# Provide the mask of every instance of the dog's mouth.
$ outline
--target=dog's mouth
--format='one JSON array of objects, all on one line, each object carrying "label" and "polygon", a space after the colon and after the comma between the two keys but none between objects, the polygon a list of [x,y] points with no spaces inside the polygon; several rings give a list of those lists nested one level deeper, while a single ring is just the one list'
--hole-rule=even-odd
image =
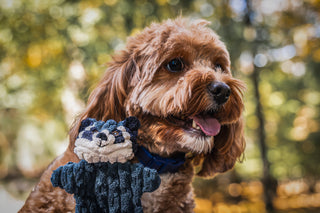
[{"label": "dog's mouth", "polygon": [[179,117],[175,116],[168,116],[166,120],[172,124],[181,128],[182,128],[189,133],[198,135],[210,137],[211,136],[215,136],[219,134],[221,127],[221,126],[220,122],[216,119],[212,113],[209,113],[205,112],[194,116],[183,116]]}]

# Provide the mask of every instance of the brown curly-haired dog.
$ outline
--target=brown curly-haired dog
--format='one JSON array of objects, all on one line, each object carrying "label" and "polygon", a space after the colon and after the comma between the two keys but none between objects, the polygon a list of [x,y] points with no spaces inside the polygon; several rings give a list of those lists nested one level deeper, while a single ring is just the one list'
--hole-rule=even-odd
[{"label": "brown curly-haired dog", "polygon": [[51,171],[70,161],[79,162],[73,151],[75,141],[80,123],[83,119],[90,117],[99,120],[115,119],[119,121],[128,116],[137,116],[142,124],[139,133],[138,143],[154,154],[168,158],[185,153],[187,157],[184,164],[175,172],[167,172],[161,175],[161,186],[154,192],[144,194],[142,198],[144,212],[193,212],[194,204],[191,182],[195,172],[193,168],[194,164],[201,162],[201,168],[197,175],[207,177],[231,169],[244,151],[245,141],[243,135],[243,125],[241,116],[244,106],[242,98],[244,87],[243,82],[231,76],[229,55],[225,46],[214,32],[206,26],[209,22],[202,20],[191,21],[187,19],[179,18],[173,20],[167,20],[160,24],[153,24],[138,35],[128,39],[126,48],[117,54],[113,59],[102,80],[89,97],[87,107],[83,113],[76,121],[70,132],[70,144],[65,153],[54,161],[44,173],[39,183],[32,192],[20,212],[61,212],[74,211],[75,203],[73,196],[58,188],[53,188],[50,181]]}]

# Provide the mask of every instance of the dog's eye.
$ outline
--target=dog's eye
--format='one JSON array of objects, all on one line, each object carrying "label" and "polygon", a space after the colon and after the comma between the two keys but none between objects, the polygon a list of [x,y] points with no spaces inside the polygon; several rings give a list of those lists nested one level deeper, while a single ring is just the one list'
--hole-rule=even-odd
[{"label": "dog's eye", "polygon": [[176,58],[172,60],[166,65],[166,68],[171,72],[179,72],[183,70],[184,66],[184,64],[181,58]]}]

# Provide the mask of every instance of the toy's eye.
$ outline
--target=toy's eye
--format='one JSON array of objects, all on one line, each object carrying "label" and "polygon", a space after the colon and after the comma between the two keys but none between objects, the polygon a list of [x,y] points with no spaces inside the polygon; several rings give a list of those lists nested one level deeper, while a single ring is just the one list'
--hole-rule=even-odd
[{"label": "toy's eye", "polygon": [[176,58],[170,61],[169,62],[166,66],[167,70],[169,70],[171,72],[179,72],[183,70],[184,68],[184,64],[181,58]]},{"label": "toy's eye", "polygon": [[116,137],[120,135],[120,132],[116,130],[112,132],[112,136],[113,135]]}]

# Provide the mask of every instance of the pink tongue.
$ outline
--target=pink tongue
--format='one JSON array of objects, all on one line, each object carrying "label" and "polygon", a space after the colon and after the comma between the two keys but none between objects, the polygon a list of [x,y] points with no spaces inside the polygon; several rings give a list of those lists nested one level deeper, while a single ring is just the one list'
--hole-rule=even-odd
[{"label": "pink tongue", "polygon": [[220,131],[221,126],[217,119],[213,118],[194,117],[193,117],[193,119],[206,135],[212,136],[216,136]]}]

